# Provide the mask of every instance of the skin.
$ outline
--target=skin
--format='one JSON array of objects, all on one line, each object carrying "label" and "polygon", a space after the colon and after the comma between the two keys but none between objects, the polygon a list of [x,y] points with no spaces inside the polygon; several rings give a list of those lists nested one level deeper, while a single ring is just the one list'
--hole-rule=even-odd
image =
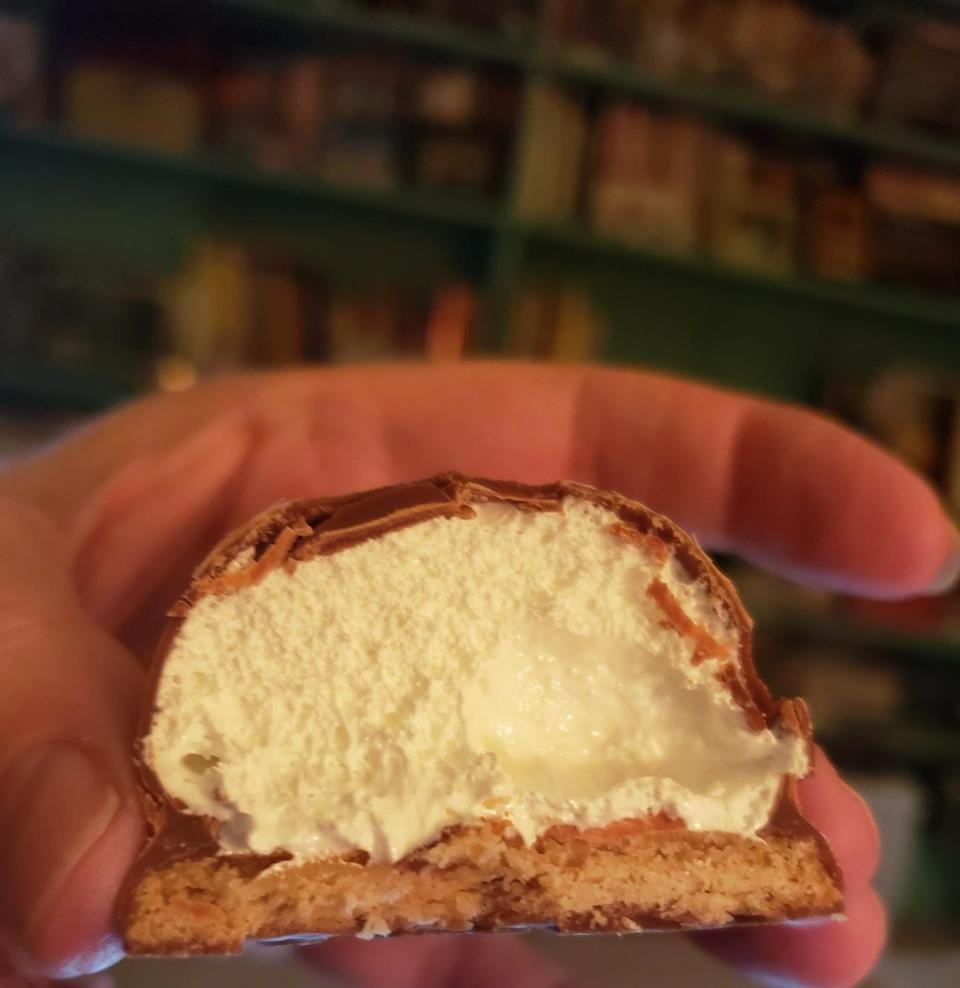
[{"label": "skin", "polygon": [[[127,756],[143,684],[143,663],[168,605],[185,586],[191,568],[217,537],[278,498],[339,493],[451,470],[537,482],[570,478],[622,491],[673,517],[710,548],[737,552],[782,574],[829,588],[888,598],[935,592],[952,583],[960,566],[957,535],[933,492],[919,478],[860,436],[809,412],[647,373],[513,364],[462,364],[300,371],[221,380],[183,395],[152,397],[95,421],[82,431],[0,473],[0,807],[20,778],[14,756],[50,739],[78,742],[119,792],[119,801],[99,823],[80,791],[62,814],[80,843],[24,855],[30,840],[44,841],[43,820],[0,808],[0,896],[11,944],[0,971],[11,985],[25,964],[50,976],[78,976],[108,967],[119,955],[111,918],[115,895],[143,836]],[[885,939],[884,912],[870,886],[878,855],[877,831],[865,806],[818,751],[815,776],[800,784],[803,808],[833,846],[847,882],[847,921],[838,923],[731,930],[696,936],[701,945],[757,980],[832,988],[854,985],[873,966]],[[308,963],[365,988],[459,988],[495,984],[558,988],[570,981],[514,937],[422,937],[389,942],[336,941],[303,952]]]}]

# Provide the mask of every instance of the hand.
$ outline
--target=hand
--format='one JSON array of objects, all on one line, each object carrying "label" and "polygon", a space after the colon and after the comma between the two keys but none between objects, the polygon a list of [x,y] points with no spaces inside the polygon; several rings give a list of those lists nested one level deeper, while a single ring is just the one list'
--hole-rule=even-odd
[{"label": "hand", "polygon": [[[277,498],[341,492],[451,470],[539,482],[570,477],[633,495],[692,529],[709,548],[735,551],[789,576],[837,589],[890,598],[945,589],[960,569],[957,535],[934,495],[921,480],[868,442],[815,414],[646,373],[510,364],[467,364],[438,368],[414,366],[292,372],[221,380],[183,395],[153,397],[113,414],[0,475],[0,904],[11,932],[45,972],[78,975],[104,967],[119,956],[110,918],[114,897],[143,837],[129,770],[129,744],[142,686],[142,658],[192,567],[217,536]],[[801,784],[804,809],[833,845],[847,883],[848,922],[724,931],[698,936],[700,943],[756,977],[829,988],[854,984],[873,964],[885,938],[883,910],[869,884],[877,859],[877,832],[863,803],[818,753],[816,777]],[[421,937],[375,944],[342,939],[306,952],[311,961],[369,988],[448,988],[510,983],[529,988],[560,988],[562,976],[513,937]]]}]

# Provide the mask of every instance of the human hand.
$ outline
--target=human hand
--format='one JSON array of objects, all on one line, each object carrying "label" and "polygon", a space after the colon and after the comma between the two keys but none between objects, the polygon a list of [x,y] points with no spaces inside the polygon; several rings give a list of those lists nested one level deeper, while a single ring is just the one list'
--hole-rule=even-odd
[{"label": "human hand", "polygon": [[[671,516],[711,548],[736,551],[786,575],[867,595],[894,597],[943,590],[960,568],[957,534],[924,482],[868,442],[814,414],[645,373],[510,364],[468,364],[437,368],[417,366],[301,371],[222,380],[183,395],[154,397],[106,417],[77,435],[0,475],[0,907],[13,934],[47,973],[72,976],[104,967],[119,955],[110,919],[115,895],[143,837],[129,766],[129,746],[142,686],[142,659],[193,565],[218,536],[277,498],[341,492],[424,476],[445,469],[538,482],[566,477],[620,490]],[[869,884],[877,859],[877,834],[866,807],[819,753],[816,776],[800,785],[803,808],[832,844],[847,882],[847,922],[731,930],[697,936],[701,943],[750,975],[826,988],[852,985],[870,968],[884,940],[883,911]],[[512,937],[415,937],[374,944],[342,939],[305,952],[310,961],[369,988],[460,988],[507,983],[530,988],[560,988],[563,976]]]}]

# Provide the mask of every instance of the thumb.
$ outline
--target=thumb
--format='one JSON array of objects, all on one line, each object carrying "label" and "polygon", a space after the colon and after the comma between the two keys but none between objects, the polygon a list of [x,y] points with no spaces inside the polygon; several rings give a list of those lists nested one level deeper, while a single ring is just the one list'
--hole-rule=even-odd
[{"label": "thumb", "polygon": [[59,976],[76,976],[105,967],[120,955],[112,927],[113,902],[139,844],[142,830],[128,755],[143,677],[132,656],[91,620],[79,604],[70,581],[62,538],[45,518],[29,507],[0,498],[0,921],[38,972]]}]

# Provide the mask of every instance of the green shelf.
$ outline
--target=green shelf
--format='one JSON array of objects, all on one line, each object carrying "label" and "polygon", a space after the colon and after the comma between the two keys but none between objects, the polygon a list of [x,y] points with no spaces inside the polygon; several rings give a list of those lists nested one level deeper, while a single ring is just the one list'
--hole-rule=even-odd
[{"label": "green shelf", "polygon": [[0,152],[30,152],[65,160],[82,158],[105,166],[177,176],[202,184],[239,191],[300,199],[305,203],[341,204],[366,210],[413,218],[448,226],[482,230],[494,227],[499,223],[496,204],[476,199],[460,199],[428,190],[406,188],[402,190],[381,190],[331,184],[318,179],[264,171],[228,163],[212,155],[193,154],[183,155],[134,147],[121,146],[64,133],[48,128],[28,130],[0,126]]},{"label": "green shelf", "polygon": [[766,98],[757,93],[723,84],[686,80],[663,80],[643,75],[629,66],[612,62],[578,62],[568,55],[538,57],[539,69],[548,77],[686,109],[723,122],[758,125],[787,134],[849,148],[906,158],[939,167],[960,168],[960,141],[936,138],[907,128],[881,122],[834,120],[814,110]]},{"label": "green shelf", "polygon": [[794,615],[782,616],[765,620],[760,614],[757,618],[757,629],[801,640],[887,652],[905,657],[935,659],[960,663],[960,632],[953,634],[933,633],[927,634],[905,631],[880,625],[855,623],[848,619],[833,617]]},{"label": "green shelf", "polygon": [[178,155],[133,147],[122,147],[46,129],[30,130],[0,128],[0,153],[26,153],[65,163],[80,159],[100,166],[134,170],[139,174],[170,175],[217,190],[253,193],[311,204],[343,205],[398,218],[410,218],[456,231],[488,234],[504,233],[516,237],[526,250],[559,249],[636,264],[657,266],[762,292],[773,292],[855,310],[913,320],[925,324],[960,329],[960,300],[895,290],[874,285],[833,283],[808,277],[779,278],[735,269],[703,258],[672,256],[596,233],[577,223],[555,224],[530,223],[509,216],[495,200],[460,199],[437,191],[414,188],[379,190],[334,185],[320,180],[261,171],[224,162],[209,154]]},{"label": "green shelf", "polygon": [[371,11],[355,4],[290,0],[207,0],[212,6],[221,8],[237,16],[276,24],[295,25],[309,30],[334,32],[362,40],[403,45],[426,52],[476,62],[522,67],[528,65],[529,57],[524,47],[493,34],[465,29],[437,20],[407,15]]},{"label": "green shelf", "polygon": [[581,225],[528,224],[524,228],[528,243],[608,257],[630,263],[656,265],[757,290],[777,292],[818,302],[933,324],[960,331],[960,300],[908,292],[866,283],[852,284],[828,281],[800,275],[784,278],[737,269],[700,257],[676,256],[640,247],[627,241],[596,233]]}]

